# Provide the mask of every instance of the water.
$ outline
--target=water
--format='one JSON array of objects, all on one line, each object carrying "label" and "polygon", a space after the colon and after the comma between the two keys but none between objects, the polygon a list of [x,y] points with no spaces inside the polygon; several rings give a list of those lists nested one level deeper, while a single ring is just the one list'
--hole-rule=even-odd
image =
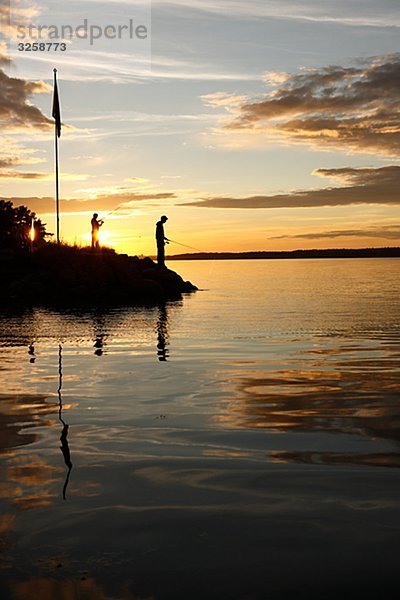
[{"label": "water", "polygon": [[169,265],[203,289],[198,293],[157,308],[58,313],[43,309],[0,314],[0,385],[1,551],[0,598],[84,599],[260,599],[364,597],[375,593],[390,599],[397,577],[400,534],[399,469],[400,263],[397,259],[177,262]]}]

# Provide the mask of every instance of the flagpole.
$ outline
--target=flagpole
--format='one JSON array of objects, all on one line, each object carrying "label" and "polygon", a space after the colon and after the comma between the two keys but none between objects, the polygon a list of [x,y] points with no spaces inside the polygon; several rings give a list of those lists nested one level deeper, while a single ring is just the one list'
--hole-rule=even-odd
[{"label": "flagpole", "polygon": [[[57,121],[55,121],[55,181],[56,203],[56,223],[57,241],[58,246],[60,242],[59,212],[59,168],[58,145],[58,128]],[[55,68],[53,69],[54,75],[54,89],[56,89],[57,82],[56,79],[57,69]]]}]

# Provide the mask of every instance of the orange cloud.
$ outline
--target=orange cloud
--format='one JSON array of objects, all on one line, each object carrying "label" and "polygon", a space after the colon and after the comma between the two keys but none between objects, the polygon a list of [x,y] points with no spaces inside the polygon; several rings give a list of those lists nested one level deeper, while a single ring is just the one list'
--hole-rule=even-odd
[{"label": "orange cloud", "polygon": [[190,203],[183,203],[188,206],[219,208],[263,209],[270,208],[299,208],[333,206],[340,206],[356,204],[367,204],[396,205],[400,204],[400,197],[398,192],[400,184],[400,166],[391,165],[386,167],[376,168],[352,168],[348,167],[339,169],[319,169],[313,172],[320,176],[338,179],[349,184],[345,186],[332,187],[302,191],[296,191],[285,194],[252,196],[240,198],[230,197],[212,197],[203,199]]},{"label": "orange cloud", "polygon": [[[46,181],[51,180],[55,177],[52,173],[19,171],[12,168],[14,165],[25,164],[29,164],[32,162],[40,162],[39,159],[28,158],[24,160],[14,158],[0,159],[0,179],[5,180],[37,180]],[[63,181],[80,181],[85,180],[90,176],[86,174],[77,174],[63,173]]]},{"label": "orange cloud", "polygon": [[[162,200],[175,199],[176,195],[171,192],[149,193],[136,193],[128,191],[122,193],[120,192],[95,195],[89,198],[63,198],[61,204],[61,209],[63,213],[79,214],[87,212],[112,211],[118,207],[120,207],[118,215],[122,216],[125,212],[130,212],[137,202],[142,202],[152,200]],[[4,200],[11,201],[15,206],[24,205],[40,214],[49,213],[54,213],[54,198],[46,196],[42,197],[34,196],[26,197],[3,197]]]},{"label": "orange cloud", "polygon": [[206,106],[213,107],[222,107],[230,109],[240,106],[247,100],[247,96],[243,95],[239,95],[222,92],[217,92],[200,96]]},{"label": "orange cloud", "polygon": [[363,229],[350,229],[332,230],[316,232],[312,232],[293,235],[283,235],[268,238],[277,240],[282,239],[307,239],[311,240],[326,239],[333,239],[342,237],[369,238],[389,239],[400,240],[400,226],[394,225],[368,227]]}]

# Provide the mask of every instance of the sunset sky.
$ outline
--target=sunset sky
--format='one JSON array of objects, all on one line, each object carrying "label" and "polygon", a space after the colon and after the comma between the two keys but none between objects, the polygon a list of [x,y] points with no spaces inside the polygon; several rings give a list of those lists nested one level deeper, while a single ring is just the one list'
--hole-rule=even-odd
[{"label": "sunset sky", "polygon": [[[87,244],[93,211],[105,216],[104,240],[119,251],[135,254],[154,254],[154,226],[161,214],[169,215],[166,232],[172,238],[203,251],[287,250],[301,248],[382,246],[399,245],[400,129],[400,6],[398,0],[155,0],[151,2],[128,0],[10,1],[1,3],[3,41],[0,47],[1,112],[0,197],[32,208],[55,232],[53,155],[54,129],[51,114],[53,66],[58,69],[63,129],[60,144],[61,168],[61,237],[66,241]],[[22,25],[80,25],[85,21],[98,27],[125,25],[130,21],[148,27],[148,39],[96,39],[66,39],[67,51],[18,51]],[[170,252],[178,253],[185,249],[171,245]]]}]

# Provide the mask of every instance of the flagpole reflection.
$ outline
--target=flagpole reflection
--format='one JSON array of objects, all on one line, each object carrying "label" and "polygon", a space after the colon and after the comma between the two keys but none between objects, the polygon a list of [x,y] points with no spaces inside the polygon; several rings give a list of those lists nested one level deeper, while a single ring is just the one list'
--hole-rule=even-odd
[{"label": "flagpole reflection", "polygon": [[66,493],[69,482],[70,474],[73,466],[71,460],[68,439],[68,435],[69,425],[63,420],[62,415],[63,404],[62,401],[62,345],[59,343],[58,362],[59,381],[57,393],[58,393],[59,405],[59,410],[58,414],[59,420],[63,426],[60,438],[61,445],[60,449],[63,455],[65,464],[68,470],[63,487],[63,499],[66,500]]}]

